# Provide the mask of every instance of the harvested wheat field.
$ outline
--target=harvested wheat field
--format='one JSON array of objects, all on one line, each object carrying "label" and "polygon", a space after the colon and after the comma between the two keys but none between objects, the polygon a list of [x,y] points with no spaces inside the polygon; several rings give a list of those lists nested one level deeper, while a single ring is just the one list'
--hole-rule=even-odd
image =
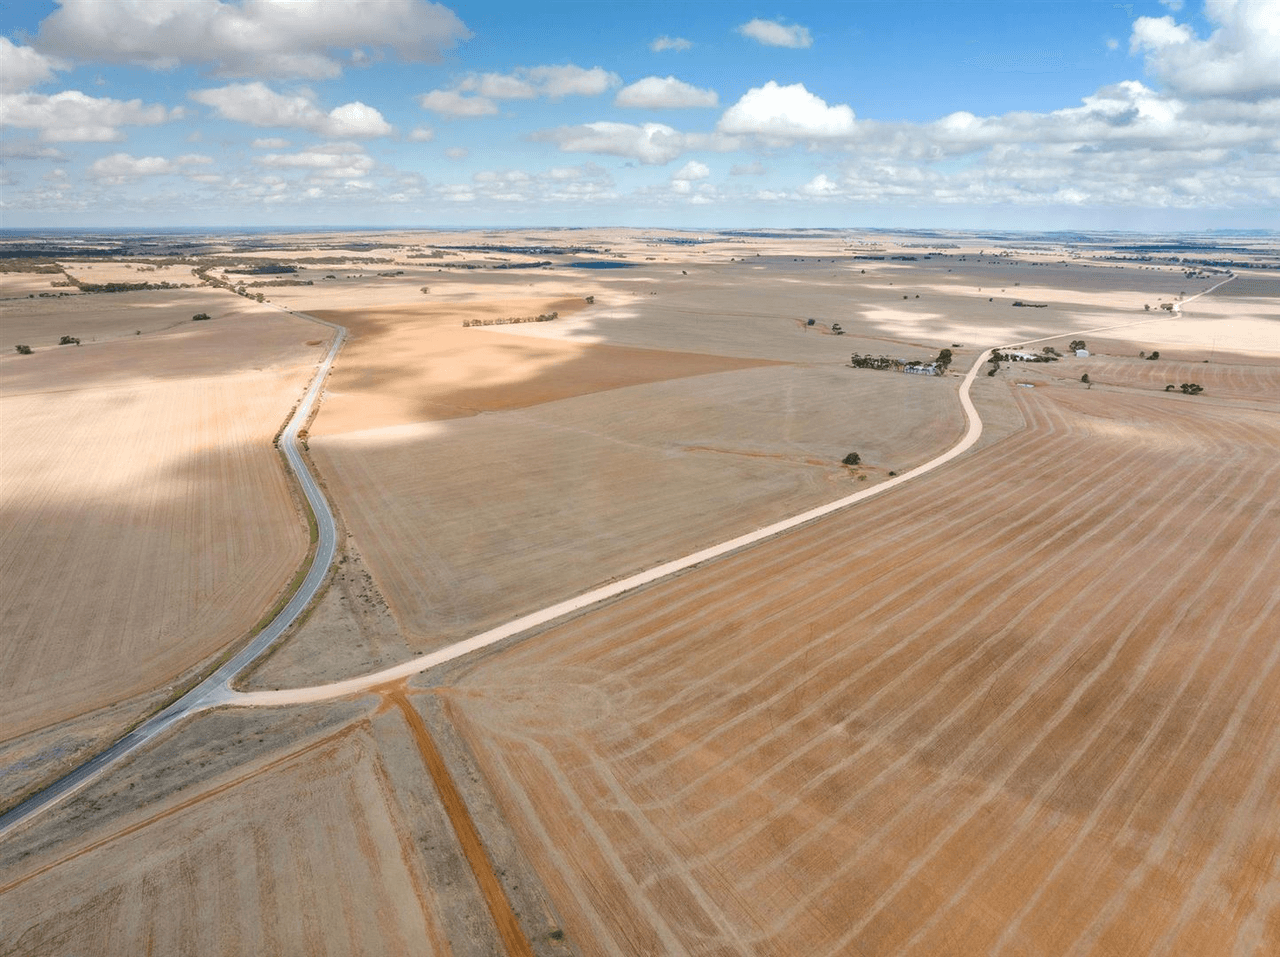
[{"label": "harvested wheat field", "polygon": [[[41,299],[0,302],[0,324],[4,337],[2,355],[11,354],[15,343],[27,343],[40,353],[47,347],[57,350],[61,336],[80,338],[83,347],[123,338],[147,340],[173,333],[197,331],[191,324],[193,315],[203,313],[212,316],[205,334],[221,320],[239,320],[237,332],[250,340],[236,358],[246,366],[257,367],[273,361],[272,351],[280,347],[270,339],[272,323],[261,329],[246,319],[279,314],[277,310],[211,288],[159,290],[106,294],[79,294],[67,299]],[[159,364],[147,374],[183,374],[189,371],[184,365],[171,372]],[[127,359],[118,363],[127,370],[136,365]]]},{"label": "harvested wheat field", "polygon": [[[313,311],[351,330],[305,438],[344,542],[329,584],[249,679],[255,689],[299,689],[240,699],[230,685],[61,802],[6,831],[0,875],[0,953],[283,953],[838,955],[1240,955],[1280,951],[1280,438],[1274,278],[1260,270],[1193,299],[1226,273],[1125,260],[1106,248],[842,233],[689,236],[668,230],[318,234],[202,246],[233,279],[254,282],[253,257],[293,268],[265,306],[211,288],[4,301],[5,336],[28,336],[35,356],[0,355],[4,424],[0,694],[6,709],[0,752],[5,802],[55,775],[172,695],[174,685],[247,634],[297,572],[308,538],[271,439],[302,392],[331,333],[286,312]],[[971,384],[984,435],[966,455],[850,508],[407,680],[412,658],[612,581],[861,490],[938,456],[965,434],[960,378],[987,346],[1042,339],[1062,349],[1079,336],[1095,355],[1036,365],[1008,363]],[[934,378],[852,368],[850,352],[926,361],[951,348],[952,374]],[[1164,394],[1165,376],[1206,386],[1202,396]],[[101,279],[138,275],[114,259],[88,267]],[[324,685],[397,664],[354,691]],[[554,321],[484,326],[471,322],[554,313]]]},{"label": "harvested wheat field", "polygon": [[[822,357],[798,363],[496,334],[492,329],[519,329],[558,322],[484,328],[461,326],[474,318],[579,309],[584,303],[495,300],[481,304],[315,313],[349,327],[354,335],[332,377],[324,406],[311,429],[310,449],[393,614],[414,648],[427,649],[496,624],[538,606],[840,496],[855,485],[912,466],[951,446],[963,430],[953,379],[926,380],[846,369],[848,344],[769,317],[741,321],[738,336],[750,339],[765,324],[781,343],[777,355]],[[838,464],[851,449],[860,449],[867,467],[854,472]]]},{"label": "harvested wheat field", "polygon": [[[927,459],[955,442],[963,425],[950,383],[848,370],[773,366],[637,386],[553,402],[503,414],[356,432],[312,440],[311,449],[398,622],[425,649],[446,638],[459,638],[632,571],[728,538],[855,490],[859,474],[869,480]],[[853,448],[860,448],[868,467],[854,472],[838,463]]]},{"label": "harvested wheat field", "polygon": [[1018,391],[1027,429],[883,498],[593,612],[469,667],[441,694],[582,953],[1255,954],[1280,949],[1280,893],[1273,868],[1280,848],[1280,651],[1274,640],[1280,606],[1280,427],[1269,413],[1148,396],[1043,388]]},{"label": "harvested wheat field", "polygon": [[266,307],[242,307],[237,300],[234,314],[169,333],[4,357],[1,403],[7,446],[0,472],[0,576],[6,584],[0,604],[0,699],[5,701],[4,741],[156,689],[247,634],[294,575],[308,548],[307,526],[299,514],[272,439],[300,395],[321,350],[315,326]]},{"label": "harvested wheat field", "polygon": [[[453,842],[448,820],[400,709],[373,709],[368,700],[320,709],[201,717],[174,739],[121,769],[117,782],[99,784],[77,808],[65,809],[11,846],[11,865],[0,877],[0,907],[6,912],[4,953],[227,954],[345,953],[486,956],[502,952],[502,944],[484,918],[485,905],[471,872]],[[173,793],[175,764],[195,780]],[[99,809],[127,802],[135,808],[107,817]]]}]

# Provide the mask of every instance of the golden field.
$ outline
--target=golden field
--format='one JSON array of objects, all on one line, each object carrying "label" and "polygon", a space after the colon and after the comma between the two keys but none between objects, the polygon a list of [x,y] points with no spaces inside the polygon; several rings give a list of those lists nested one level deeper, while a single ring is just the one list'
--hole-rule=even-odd
[{"label": "golden field", "polygon": [[[5,341],[27,334],[38,353],[3,358],[7,439],[5,573],[23,576],[6,618],[5,708],[24,725],[0,756],[22,779],[98,708],[123,701],[142,714],[169,678],[241,640],[293,576],[307,540],[270,439],[300,395],[329,332],[274,307],[315,314],[350,330],[306,439],[311,460],[341,521],[342,552],[327,590],[245,684],[287,690],[369,674],[609,582],[879,483],[940,455],[964,434],[960,376],[992,345],[1087,341],[1091,355],[979,373],[971,393],[985,433],[966,455],[864,502],[428,672],[316,703],[224,708],[199,715],[4,840],[1,953],[771,954],[1250,955],[1280,950],[1280,652],[1275,643],[1280,587],[1280,270],[1253,268],[1201,298],[1227,275],[1043,244],[829,232],[798,236],[589,231],[308,235],[252,256],[297,264],[299,285],[263,287],[268,306],[210,288],[80,296],[84,346],[53,346],[73,315],[71,299],[6,302]],[[851,351],[927,361],[948,347],[952,374],[935,379],[849,368]],[[553,322],[464,327],[466,321],[554,312]],[[219,304],[215,322],[189,324],[195,301]],[[1199,397],[1163,391],[1185,381],[1205,386]]]}]

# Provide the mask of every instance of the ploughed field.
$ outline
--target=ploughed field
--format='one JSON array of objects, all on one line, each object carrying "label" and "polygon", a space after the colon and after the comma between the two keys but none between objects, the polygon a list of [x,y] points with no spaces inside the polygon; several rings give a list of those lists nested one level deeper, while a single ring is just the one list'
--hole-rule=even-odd
[{"label": "ploughed field", "polygon": [[590,613],[471,666],[442,695],[582,953],[1250,954],[1279,948],[1280,760],[1280,426],[1272,414],[1166,397],[1089,392],[1078,387],[1017,390],[1027,429],[880,499]]}]

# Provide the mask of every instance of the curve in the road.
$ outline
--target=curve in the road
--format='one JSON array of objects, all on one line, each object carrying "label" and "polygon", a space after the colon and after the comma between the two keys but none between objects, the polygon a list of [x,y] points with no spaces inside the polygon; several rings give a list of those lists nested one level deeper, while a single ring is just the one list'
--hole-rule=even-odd
[{"label": "curve in the road", "polygon": [[[215,706],[272,706],[324,701],[360,693],[473,653],[530,630],[773,537],[859,503],[938,468],[970,450],[980,438],[984,427],[970,396],[972,383],[994,349],[982,351],[967,373],[958,394],[968,422],[966,433],[955,446],[926,463],[877,485],[708,548],[605,585],[399,665],[361,676],[318,686],[274,691],[236,692],[230,683],[284,632],[315,595],[326,576],[336,548],[336,525],[330,508],[298,448],[298,433],[308,419],[347,331],[342,327],[296,311],[297,316],[334,328],[335,338],[303,400],[281,435],[284,450],[316,517],[320,536],[314,562],[298,592],[272,623],[241,651],[184,696],[65,777],[0,816],[0,838],[21,823],[90,783],[110,766],[190,714]],[[1073,335],[1094,334],[1167,320],[1170,316],[1157,316],[1147,319],[1023,340],[993,349],[1015,348]],[[1173,306],[1174,315],[1180,315],[1182,306],[1236,278],[1232,275]]]},{"label": "curve in the road", "polygon": [[299,450],[299,433],[310,417],[334,361],[347,333],[344,327],[301,313],[290,313],[334,329],[334,338],[307,390],[281,434],[279,443],[315,516],[318,531],[317,546],[310,569],[301,586],[278,615],[241,650],[185,694],[102,751],[43,790],[35,794],[0,815],[0,838],[38,813],[69,797],[99,777],[106,769],[191,714],[218,704],[230,681],[277,640],[315,596],[332,563],[336,548],[336,526],[334,517],[314,476],[308,469]]},{"label": "curve in the road", "polygon": [[[273,691],[237,692],[224,685],[217,702],[237,706],[266,706],[318,702],[354,694],[416,674],[483,649],[520,634],[725,555],[753,545],[859,503],[934,470],[968,451],[980,438],[984,427],[970,396],[972,383],[992,352],[990,348],[979,355],[960,386],[959,397],[969,424],[966,433],[956,445],[926,463],[877,485],[686,556],[602,586],[425,655],[376,672],[323,685]],[[1169,319],[1167,315],[1054,335],[1017,343],[1023,346],[1073,335],[1095,334]],[[1235,276],[1229,277],[1174,306],[1174,314],[1180,314],[1181,306],[1224,285]],[[994,348],[1015,348],[1013,344]]]}]

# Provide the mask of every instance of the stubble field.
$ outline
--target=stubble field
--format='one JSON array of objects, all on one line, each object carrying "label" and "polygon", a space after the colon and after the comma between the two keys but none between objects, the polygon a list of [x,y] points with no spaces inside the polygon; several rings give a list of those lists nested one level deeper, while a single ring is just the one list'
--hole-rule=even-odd
[{"label": "stubble field", "polygon": [[585,953],[1257,953],[1280,940],[1273,864],[1280,840],[1276,618],[1280,430],[1271,414],[1040,388],[1020,396],[1028,429],[884,499],[581,618],[475,666],[442,694]]},{"label": "stubble field", "polygon": [[[464,243],[555,244],[556,235],[448,236],[450,272],[411,234],[380,263],[302,265],[314,285],[271,289],[271,299],[302,310],[328,306],[352,332],[308,441],[351,545],[333,588],[253,680],[262,688],[318,683],[380,667],[597,584],[857,490],[947,449],[963,430],[954,376],[937,380],[847,368],[851,350],[925,359],[947,346],[964,370],[983,346],[1045,336],[1086,337],[1103,355],[981,375],[972,392],[987,429],[976,451],[883,496],[401,685],[308,707],[248,708],[202,715],[17,834],[0,869],[0,897],[20,953],[111,950],[187,952],[648,954],[1250,954],[1280,950],[1280,657],[1272,627],[1280,617],[1280,423],[1269,334],[1280,316],[1266,287],[1194,300],[1181,317],[1148,317],[1142,307],[1210,286],[1175,269],[1066,261],[1063,251],[982,254],[977,244],[936,256],[885,240],[730,238],[679,248],[628,233],[575,233],[635,265],[621,270],[484,269],[522,257]],[[167,353],[184,402],[226,403],[209,382],[251,381],[262,357],[293,348],[267,335],[220,355],[224,374],[195,373],[191,348]],[[478,828],[484,864],[429,767],[432,737]],[[108,399],[139,385],[106,360],[81,369]],[[462,318],[560,311],[556,322],[462,329]],[[1207,384],[1206,396],[1157,395],[1158,377],[1177,370]],[[176,487],[148,477],[137,495],[162,496]],[[1135,352],[1153,346],[1170,358],[1158,371]],[[865,461],[856,472],[837,463],[855,448]],[[44,357],[88,363],[87,348]],[[1048,303],[1044,309],[1012,307],[1014,296]],[[48,576],[31,593],[57,594]]]},{"label": "stubble field", "polygon": [[[6,451],[0,473],[0,576],[6,583],[0,603],[0,695],[6,710],[0,739],[8,746],[31,733],[162,687],[248,632],[291,578],[307,550],[307,534],[272,442],[319,357],[319,345],[307,345],[318,328],[265,307],[241,308],[238,303],[226,316],[163,333],[5,357],[0,402],[6,429]],[[129,717],[116,714],[98,734],[116,734]],[[27,778],[5,776],[6,798]]]}]

